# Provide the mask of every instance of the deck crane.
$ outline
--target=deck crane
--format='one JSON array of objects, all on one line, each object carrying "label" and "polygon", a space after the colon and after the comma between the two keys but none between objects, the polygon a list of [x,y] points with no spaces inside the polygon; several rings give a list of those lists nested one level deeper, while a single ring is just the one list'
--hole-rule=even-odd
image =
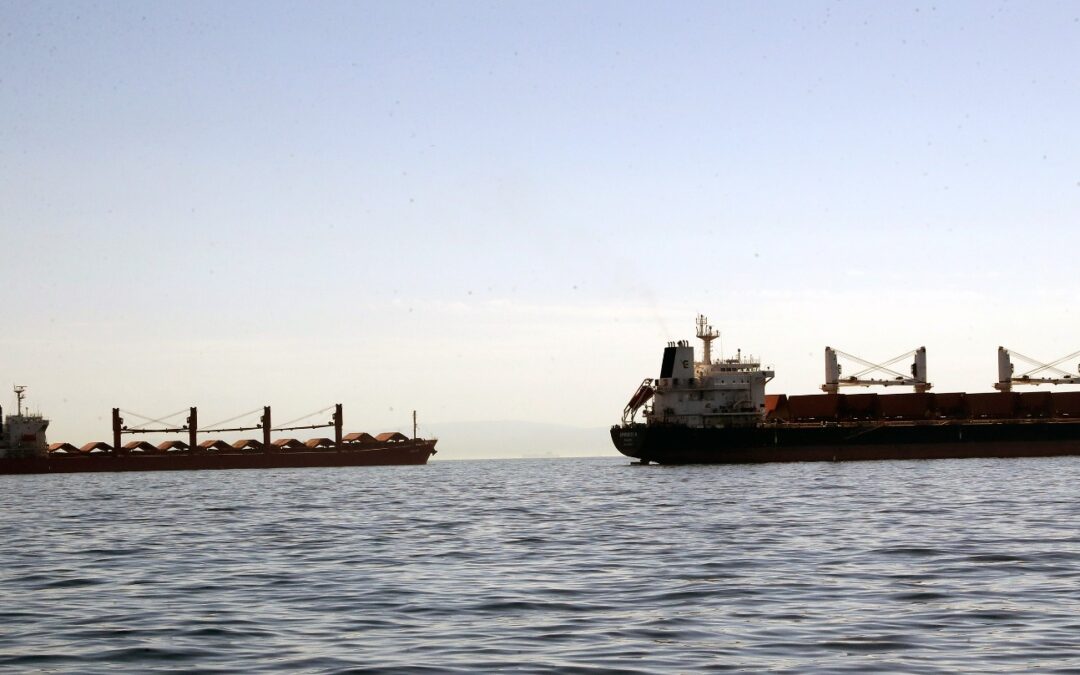
[{"label": "deck crane", "polygon": [[[1075,352],[1050,363],[1043,363],[1014,351],[998,346],[998,382],[994,383],[994,388],[1004,392],[1011,391],[1013,385],[1032,385],[1049,384],[1053,385],[1068,384],[1080,384],[1080,376],[1071,374],[1057,366],[1080,356],[1080,351]],[[1018,376],[1014,376],[1013,356],[1034,365],[1035,367]],[[1058,376],[1038,376],[1040,373],[1056,373]],[[1080,364],[1077,371],[1080,373]]]},{"label": "deck crane", "polygon": [[[820,388],[827,393],[837,393],[839,386],[913,386],[916,393],[924,393],[933,386],[927,381],[926,350],[924,346],[879,364],[873,363],[830,347],[825,347],[826,383]],[[840,377],[841,367],[837,359],[841,356],[864,366],[863,370],[845,378]],[[910,375],[905,375],[888,367],[910,356],[914,356]],[[884,373],[892,376],[891,379],[879,379],[863,377],[871,373]]]}]

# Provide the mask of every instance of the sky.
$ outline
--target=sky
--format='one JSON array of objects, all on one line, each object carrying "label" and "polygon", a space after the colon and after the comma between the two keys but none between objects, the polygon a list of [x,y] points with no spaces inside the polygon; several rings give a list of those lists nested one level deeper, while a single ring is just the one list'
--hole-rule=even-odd
[{"label": "sky", "polygon": [[341,401],[349,430],[408,429],[413,408],[425,425],[515,421],[592,428],[613,424],[639,381],[656,374],[666,341],[690,338],[699,311],[723,332],[723,349],[753,353],[776,370],[772,393],[811,393],[823,382],[825,345],[879,362],[925,344],[935,391],[991,389],[999,344],[1047,362],[1080,348],[1076,301],[1080,207],[1080,4],[1064,2],[707,2],[92,3],[3,1],[0,7],[0,282],[4,311],[0,343],[0,382],[29,385],[29,400],[52,419],[50,439],[79,442],[107,437],[112,406],[155,417],[198,404],[201,420],[219,420],[269,403],[286,420]]}]

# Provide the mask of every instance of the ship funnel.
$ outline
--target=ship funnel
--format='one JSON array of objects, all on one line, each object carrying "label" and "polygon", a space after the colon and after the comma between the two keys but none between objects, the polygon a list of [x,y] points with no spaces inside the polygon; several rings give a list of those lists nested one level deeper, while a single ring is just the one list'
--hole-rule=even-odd
[{"label": "ship funnel", "polygon": [[694,377],[694,348],[683,341],[679,341],[675,346],[665,347],[660,375],[660,379],[675,378],[689,379]]}]

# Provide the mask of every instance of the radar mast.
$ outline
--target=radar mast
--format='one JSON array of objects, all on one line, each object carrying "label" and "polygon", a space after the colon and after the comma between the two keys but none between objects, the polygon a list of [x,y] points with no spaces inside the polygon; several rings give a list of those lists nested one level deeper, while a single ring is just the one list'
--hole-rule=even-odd
[{"label": "radar mast", "polygon": [[696,334],[697,338],[701,339],[703,343],[703,363],[707,365],[712,365],[711,350],[711,342],[721,334],[708,324],[708,319],[703,315],[699,314],[696,320],[697,329]]},{"label": "radar mast", "polygon": [[21,417],[23,413],[22,412],[22,405],[25,395],[25,391],[27,387],[23,385],[14,385],[14,392],[17,397],[17,415]]}]

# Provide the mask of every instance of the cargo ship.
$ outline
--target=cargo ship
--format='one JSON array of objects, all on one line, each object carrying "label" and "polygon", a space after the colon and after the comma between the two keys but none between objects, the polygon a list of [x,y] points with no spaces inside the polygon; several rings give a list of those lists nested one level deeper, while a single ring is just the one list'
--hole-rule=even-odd
[{"label": "cargo ship", "polygon": [[[80,473],[89,472],[291,468],[426,464],[435,453],[436,440],[416,437],[416,412],[413,416],[413,434],[411,438],[399,432],[386,432],[374,436],[367,433],[343,433],[343,409],[341,404],[334,405],[331,419],[325,423],[273,426],[270,406],[264,407],[258,424],[225,428],[219,425],[199,429],[197,407],[190,408],[182,425],[167,425],[163,419],[142,418],[157,426],[126,425],[119,409],[113,408],[113,442],[98,441],[77,445],[66,443],[48,443],[46,436],[49,421],[40,414],[23,410],[25,387],[16,386],[17,412],[4,418],[0,408],[0,474]],[[304,441],[293,438],[272,438],[272,432],[333,428],[333,437],[310,438]],[[261,430],[261,439],[242,439],[231,443],[218,439],[198,440],[198,435]],[[123,436],[136,434],[183,434],[188,440],[169,440],[156,444],[135,440],[122,444]]]},{"label": "cargo ship", "polygon": [[[645,378],[624,409],[622,421],[610,429],[611,440],[621,453],[644,464],[739,463],[1000,457],[1030,457],[1080,455],[1080,391],[1013,391],[1015,385],[1080,385],[1080,378],[1056,367],[1079,352],[1049,364],[1037,364],[1031,372],[1015,377],[1012,356],[1022,356],[999,346],[997,391],[984,393],[931,393],[926,374],[926,350],[922,347],[881,366],[826,347],[826,381],[821,394],[801,395],[765,394],[765,386],[775,375],[757,359],[738,352],[733,358],[711,359],[711,344],[720,334],[699,315],[696,334],[703,342],[703,360],[695,360],[694,347],[686,340],[669,343],[663,352],[659,378]],[[840,394],[842,386],[911,386],[914,392],[898,394]],[[841,378],[840,355],[857,361],[864,369],[851,377]],[[907,356],[915,356],[908,375],[887,367]],[[889,374],[882,380],[863,376],[875,371]]]}]

